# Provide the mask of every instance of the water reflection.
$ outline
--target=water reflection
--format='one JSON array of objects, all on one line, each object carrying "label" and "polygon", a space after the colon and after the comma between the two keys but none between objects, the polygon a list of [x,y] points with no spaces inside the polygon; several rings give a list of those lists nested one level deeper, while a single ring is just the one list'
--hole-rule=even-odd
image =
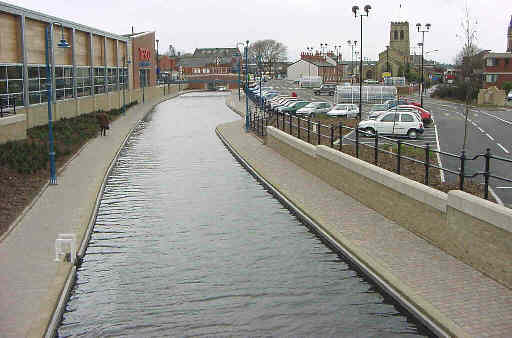
[{"label": "water reflection", "polygon": [[214,127],[220,123],[237,119],[224,105],[224,97],[213,97],[201,93],[163,103],[156,108],[152,117],[141,124],[127,142],[109,178],[100,207],[95,229],[59,330],[59,336],[83,335],[102,336],[318,336],[414,336],[425,334],[370,284],[301,224],[236,162],[214,134]]}]

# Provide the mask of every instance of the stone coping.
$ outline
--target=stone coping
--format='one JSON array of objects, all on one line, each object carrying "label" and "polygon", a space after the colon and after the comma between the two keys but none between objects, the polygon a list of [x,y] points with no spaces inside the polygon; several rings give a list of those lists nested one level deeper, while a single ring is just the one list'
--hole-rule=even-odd
[{"label": "stone coping", "polygon": [[27,120],[25,114],[17,114],[15,115],[11,115],[5,116],[2,118],[0,118],[0,126],[8,125],[23,121]]}]

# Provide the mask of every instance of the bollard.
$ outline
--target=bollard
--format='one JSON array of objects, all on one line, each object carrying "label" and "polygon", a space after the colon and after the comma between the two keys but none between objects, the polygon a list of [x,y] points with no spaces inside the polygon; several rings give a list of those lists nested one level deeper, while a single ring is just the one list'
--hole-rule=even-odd
[{"label": "bollard", "polygon": [[464,188],[465,170],[465,159],[466,161],[465,154],[465,150],[462,150],[461,153],[460,160],[460,164],[459,183],[459,188],[462,192]]},{"label": "bollard", "polygon": [[333,148],[334,146],[333,141],[334,143],[334,129],[332,125],[330,127],[330,147]]},{"label": "bollard", "polygon": [[342,131],[342,122],[340,122],[339,127],[339,139],[340,137],[339,144],[339,151],[343,150],[342,149],[343,138]]},{"label": "bollard", "polygon": [[400,171],[401,149],[401,141],[399,138],[397,141],[397,166],[396,171],[397,169],[397,174],[401,175],[400,174],[401,169]]}]

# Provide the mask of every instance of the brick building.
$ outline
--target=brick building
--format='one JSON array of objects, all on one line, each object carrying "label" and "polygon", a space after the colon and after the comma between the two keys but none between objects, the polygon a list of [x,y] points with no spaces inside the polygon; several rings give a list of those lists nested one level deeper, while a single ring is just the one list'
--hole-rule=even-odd
[{"label": "brick building", "polygon": [[486,53],[483,57],[484,68],[482,73],[484,82],[483,85],[484,89],[494,86],[501,88],[504,82],[512,82],[512,15],[511,18],[507,33],[507,52],[503,53]]}]

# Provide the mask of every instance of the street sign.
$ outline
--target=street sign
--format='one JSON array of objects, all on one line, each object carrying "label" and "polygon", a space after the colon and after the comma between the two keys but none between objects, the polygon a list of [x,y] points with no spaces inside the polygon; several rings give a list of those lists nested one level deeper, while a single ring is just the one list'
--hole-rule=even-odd
[{"label": "street sign", "polygon": [[382,75],[383,79],[385,77],[391,77],[391,73],[389,72],[383,72]]}]

